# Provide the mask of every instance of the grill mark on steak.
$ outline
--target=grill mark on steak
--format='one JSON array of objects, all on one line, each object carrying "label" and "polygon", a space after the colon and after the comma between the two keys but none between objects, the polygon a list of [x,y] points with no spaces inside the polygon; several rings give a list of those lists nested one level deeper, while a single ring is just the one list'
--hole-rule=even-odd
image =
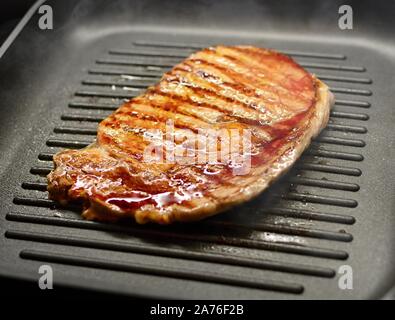
[{"label": "grill mark on steak", "polygon": [[[180,67],[175,68],[174,71],[178,71],[172,76],[167,74],[166,78],[171,81],[184,84],[185,85],[196,91],[196,85],[204,86],[204,90],[208,90],[218,98],[223,98],[230,99],[234,102],[237,101],[244,105],[247,108],[252,108],[261,113],[262,114],[266,114],[266,118],[274,120],[276,116],[276,111],[273,112],[274,106],[278,106],[273,99],[271,100],[255,90],[250,90],[244,85],[230,83],[223,80],[218,84],[210,80],[208,76],[203,75],[197,71],[193,69],[193,66],[187,64],[187,62],[185,62],[180,65],[183,66],[188,65],[190,68]],[[280,102],[281,106],[280,110],[283,112],[287,105],[282,101],[286,99],[289,100],[284,94],[281,95],[276,93],[274,97],[276,101]],[[196,61],[195,57],[189,61]],[[295,104],[294,98],[291,102]],[[262,103],[264,103],[264,107],[261,107]],[[214,77],[211,73],[211,79]],[[268,88],[273,91],[272,87]]]},{"label": "grill mark on steak", "polygon": [[[173,100],[177,103],[182,104],[187,104],[192,107],[197,107],[194,105],[198,104],[198,106],[210,109],[221,112],[225,116],[229,117],[233,120],[250,125],[258,126],[262,126],[261,121],[253,119],[243,118],[235,114],[229,109],[222,108],[217,105],[211,104],[213,103],[201,102],[199,101],[198,103],[187,96],[181,96],[176,94],[164,92],[157,88],[155,88],[151,91],[171,100]],[[195,89],[196,93],[199,91]]]},{"label": "grill mark on steak", "polygon": [[[300,95],[309,94],[307,99],[311,98],[310,95],[312,87],[314,83],[312,80],[312,75],[308,73],[299,65],[293,60],[291,58],[273,51],[273,55],[263,55],[251,48],[237,47],[228,47],[224,50],[230,51],[232,55],[228,54],[222,54],[229,59],[244,65],[247,67],[254,61],[254,67],[263,72],[270,74],[270,77],[274,79],[276,84],[287,89],[289,93],[295,90]],[[293,86],[292,84],[298,83],[298,81],[295,82],[289,81],[288,75],[277,71],[273,66],[278,66],[277,60],[283,61],[284,63],[292,65],[292,67],[299,71],[303,76],[301,80],[308,86],[306,87],[302,86]],[[237,52],[236,56],[233,52]],[[248,58],[248,62],[244,61]],[[272,61],[274,63],[267,63]],[[270,61],[265,61],[265,59]],[[249,56],[242,55],[244,54]]]},{"label": "grill mark on steak", "polygon": [[[226,96],[218,93],[216,91],[205,88],[195,86],[190,83],[185,81],[185,82],[181,80],[179,75],[175,74],[177,75],[171,77],[174,79],[170,80],[167,78],[163,78],[163,83],[174,81],[173,82],[181,83],[182,82],[185,86],[186,84],[186,89],[191,91],[197,96],[202,96],[207,95],[212,97],[213,98],[221,100],[227,103],[232,103],[238,106],[244,107],[247,109],[251,108],[257,111],[252,105],[251,103],[247,103],[236,99],[233,97]],[[161,92],[163,92],[163,87],[160,88]]]},{"label": "grill mark on steak", "polygon": [[[193,97],[205,97],[206,100],[208,95],[212,100],[222,101],[229,105],[229,109],[231,110],[231,105],[235,106],[234,107],[233,114],[237,113],[242,114],[256,115],[259,119],[260,124],[274,119],[274,117],[269,114],[266,114],[270,111],[264,112],[258,108],[259,101],[243,101],[240,97],[234,96],[225,95],[219,90],[222,90],[218,88],[219,92],[216,91],[217,88],[212,89],[200,87],[197,87],[190,82],[186,81],[179,77],[181,76],[177,74],[173,78],[173,83],[177,84],[182,83],[184,86],[184,91],[189,91],[189,95]],[[164,79],[163,82],[164,84],[169,79]],[[161,87],[161,91],[163,92],[165,88]],[[237,117],[241,119],[241,116]],[[236,106],[241,108],[236,108]],[[244,99],[247,100],[248,98]]]},{"label": "grill mark on steak", "polygon": [[[206,67],[210,67],[220,72],[224,76],[232,80],[233,80],[234,84],[228,81],[224,81],[225,84],[230,85],[238,85],[241,90],[243,91],[245,88],[240,88],[240,85],[241,79],[247,88],[256,89],[262,90],[264,88],[268,89],[273,90],[277,93],[280,93],[284,95],[290,95],[290,98],[307,101],[306,99],[298,94],[291,92],[278,81],[276,81],[267,77],[263,79],[257,81],[256,77],[251,76],[252,70],[246,71],[247,68],[243,62],[237,59],[227,55],[223,55],[222,58],[231,61],[240,69],[242,67],[245,73],[236,72],[231,69],[226,67],[221,64],[221,61],[215,60],[211,62],[203,58],[197,59],[198,58],[190,59],[190,63],[186,62],[182,63],[191,67],[197,67],[201,66]],[[209,56],[211,56],[211,51],[209,51]],[[255,84],[255,82],[259,83],[259,86]],[[257,69],[254,71],[259,72]],[[198,65],[194,64],[198,62]]]},{"label": "grill mark on steak", "polygon": [[[264,99],[265,104],[270,105],[274,103],[268,98],[259,93],[251,86],[247,86],[235,83],[228,82],[216,76],[198,71],[193,72],[195,66],[193,65],[189,70],[181,67],[176,68],[175,71],[180,71],[183,73],[187,73],[188,75],[197,76],[207,81],[213,91],[220,92],[222,96],[227,97],[223,92],[222,87],[228,88],[240,94],[250,98],[259,99]],[[212,63],[208,63],[204,60],[200,59],[191,59],[190,62],[203,62],[199,65],[205,64],[208,65],[217,66]],[[253,108],[258,111],[261,112],[255,105],[251,103],[247,103],[246,105]],[[184,64],[190,66],[190,65],[186,63]]]}]

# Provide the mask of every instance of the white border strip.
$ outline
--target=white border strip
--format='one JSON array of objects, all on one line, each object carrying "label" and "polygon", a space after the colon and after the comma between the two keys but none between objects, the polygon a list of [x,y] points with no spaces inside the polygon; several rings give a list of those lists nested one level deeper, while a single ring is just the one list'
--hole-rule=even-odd
[{"label": "white border strip", "polygon": [[34,4],[27,12],[20,21],[0,47],[0,60],[4,54],[8,49],[13,42],[17,37],[22,30],[36,12],[36,10],[47,0],[39,0],[34,3]]}]

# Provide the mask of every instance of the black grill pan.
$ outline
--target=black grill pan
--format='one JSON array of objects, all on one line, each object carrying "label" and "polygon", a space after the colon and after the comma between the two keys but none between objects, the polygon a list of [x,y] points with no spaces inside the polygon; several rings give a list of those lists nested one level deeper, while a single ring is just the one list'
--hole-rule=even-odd
[{"label": "black grill pan", "polygon": [[[0,80],[1,246],[1,276],[37,281],[39,265],[51,264],[54,274],[54,284],[146,297],[185,298],[245,298],[254,299],[277,298],[382,298],[395,283],[394,251],[394,121],[395,47],[391,14],[395,8],[392,2],[377,1],[373,3],[349,2],[354,10],[354,30],[339,30],[338,23],[340,1],[323,2],[311,1],[156,1],[46,1],[54,10],[54,30],[39,30],[37,9],[42,2],[35,4],[0,50]],[[94,140],[97,124],[126,99],[133,97],[158,80],[161,74],[192,52],[206,46],[220,44],[250,44],[278,49],[292,56],[303,66],[329,84],[337,99],[328,126],[287,175],[257,199],[218,216],[196,224],[167,226],[113,225],[82,220],[76,208],[60,208],[47,198],[45,176],[52,168],[52,155],[63,148],[82,148]],[[339,289],[339,267],[349,265],[353,272],[353,290]]]}]

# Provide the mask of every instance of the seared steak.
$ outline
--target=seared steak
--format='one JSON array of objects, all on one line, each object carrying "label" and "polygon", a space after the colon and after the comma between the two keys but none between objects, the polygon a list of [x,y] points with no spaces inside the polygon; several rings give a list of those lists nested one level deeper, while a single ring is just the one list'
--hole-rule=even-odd
[{"label": "seared steak", "polygon": [[[81,202],[84,208],[83,216],[88,219],[114,221],[124,217],[134,217],[138,223],[152,222],[167,224],[176,221],[193,221],[212,215],[257,196],[277,178],[291,167],[312,140],[327,124],[333,97],[326,85],[310,74],[289,57],[274,51],[248,46],[219,46],[202,50],[192,55],[163,76],[159,83],[149,89],[143,94],[126,103],[99,124],[96,142],[81,150],[67,150],[57,153],[54,157],[55,168],[48,176],[49,197],[62,203]],[[250,145],[239,148],[227,148],[220,137],[209,140],[204,133],[214,131],[239,133],[249,138]],[[210,154],[213,150],[222,155],[196,160],[198,155]],[[233,156],[237,151],[245,161],[240,164],[235,162]],[[177,159],[173,155],[180,146],[185,147]],[[209,142],[209,147],[198,145],[201,139]],[[187,140],[190,134],[196,134],[197,139]],[[174,125],[174,130],[168,133],[169,124]],[[147,154],[153,156],[147,162]],[[172,137],[169,142],[163,137]],[[242,154],[241,149],[248,152]]]}]

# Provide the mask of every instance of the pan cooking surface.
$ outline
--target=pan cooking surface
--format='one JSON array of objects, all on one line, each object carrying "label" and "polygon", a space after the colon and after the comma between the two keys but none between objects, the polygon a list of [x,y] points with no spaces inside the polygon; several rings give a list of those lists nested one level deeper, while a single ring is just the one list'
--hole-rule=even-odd
[{"label": "pan cooking surface", "polygon": [[[306,38],[295,41],[286,35],[269,36],[249,36],[201,30],[184,30],[176,35],[151,28],[135,30],[107,29],[105,23],[98,32],[88,32],[92,26],[75,24],[43,39],[43,32],[29,29],[14,44],[15,55],[6,55],[0,63],[0,79],[9,90],[1,93],[4,102],[15,108],[15,124],[19,137],[10,133],[6,136],[12,147],[3,179],[4,197],[2,230],[4,235],[2,249],[4,270],[7,274],[32,279],[38,279],[38,267],[43,263],[53,265],[55,280],[62,284],[129,294],[158,297],[217,298],[366,298],[381,296],[393,283],[393,235],[394,218],[391,214],[391,173],[387,172],[390,154],[387,150],[392,115],[387,83],[394,77],[387,71],[389,59],[378,50],[342,41],[331,43]],[[63,148],[83,148],[94,140],[98,123],[128,99],[133,97],[158,80],[163,73],[193,52],[209,45],[220,44],[248,44],[277,49],[291,56],[304,67],[329,85],[336,98],[328,126],[309,148],[291,171],[261,196],[230,211],[198,223],[169,226],[137,225],[131,222],[124,224],[105,224],[82,220],[76,207],[61,208],[47,198],[45,175],[52,169],[52,155]],[[344,265],[352,266],[354,278],[354,290],[341,290],[338,285],[339,268]],[[47,48],[37,48],[31,40],[23,43],[31,34],[52,44]],[[20,73],[9,71],[5,65],[5,61],[22,65]],[[31,61],[23,60],[22,48],[32,47]],[[8,70],[7,85],[3,76]]]}]

